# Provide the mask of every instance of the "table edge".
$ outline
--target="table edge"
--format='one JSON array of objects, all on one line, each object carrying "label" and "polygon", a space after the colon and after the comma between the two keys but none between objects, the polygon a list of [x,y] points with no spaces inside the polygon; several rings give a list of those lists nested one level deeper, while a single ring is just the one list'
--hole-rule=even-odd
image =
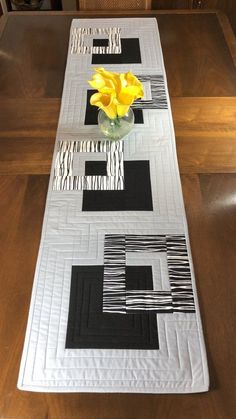
[{"label": "table edge", "polygon": [[84,18],[113,17],[149,17],[156,17],[160,15],[166,15],[164,14],[175,15],[186,14],[190,15],[207,14],[215,14],[217,18],[219,24],[224,36],[225,41],[229,49],[230,54],[234,64],[236,67],[236,38],[228,18],[225,13],[220,10],[216,9],[185,9],[171,10],[165,9],[167,10],[139,10],[135,11],[129,10],[112,11],[112,13],[105,11],[41,11],[23,12],[16,11],[7,13],[0,18],[0,40],[10,17],[14,16],[71,16]]}]

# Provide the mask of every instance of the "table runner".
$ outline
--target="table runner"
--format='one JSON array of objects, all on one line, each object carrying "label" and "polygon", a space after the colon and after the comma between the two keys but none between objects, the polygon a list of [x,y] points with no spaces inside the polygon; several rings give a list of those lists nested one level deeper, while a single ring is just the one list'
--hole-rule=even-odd
[{"label": "table runner", "polygon": [[[154,18],[117,18],[113,19],[77,19],[72,21],[61,108],[39,252],[35,275],[24,347],[17,387],[23,390],[53,392],[105,392],[182,393],[208,391],[208,372],[185,214],[176,155],[174,132],[157,22]],[[93,92],[87,82],[98,65],[112,71],[123,72],[131,70],[144,83],[145,97],[134,104],[135,124],[133,131],[123,140],[114,142],[104,139],[97,126],[97,109],[90,106],[89,99]]]}]

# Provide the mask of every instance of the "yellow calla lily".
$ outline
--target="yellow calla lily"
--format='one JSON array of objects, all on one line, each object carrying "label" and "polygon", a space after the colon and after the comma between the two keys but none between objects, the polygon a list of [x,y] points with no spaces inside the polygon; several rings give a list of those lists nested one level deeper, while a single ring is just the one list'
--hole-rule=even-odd
[{"label": "yellow calla lily", "polygon": [[113,119],[117,117],[123,117],[128,111],[134,100],[141,98],[144,96],[142,84],[131,72],[123,73],[119,74],[114,72],[109,72],[102,67],[94,69],[96,71],[89,83],[93,88],[98,90],[98,92],[91,96],[90,103],[104,110],[109,118]]},{"label": "yellow calla lily", "polygon": [[132,72],[128,71],[130,72],[125,73],[125,78],[127,82],[128,85],[137,86],[142,87],[142,83],[138,80],[136,76],[134,76]]},{"label": "yellow calla lily", "polygon": [[105,88],[103,87],[111,88],[116,90],[117,88],[117,84],[119,76],[119,74],[106,71],[104,68],[99,68],[95,69],[96,72],[93,76],[93,80],[89,81],[89,84],[94,88],[99,90]]},{"label": "yellow calla lily", "polygon": [[119,77],[119,73],[114,72],[110,72],[106,70],[102,67],[99,68],[95,68],[95,72],[96,70],[97,74],[99,74],[104,78],[113,80],[117,80]]},{"label": "yellow calla lily", "polygon": [[128,105],[132,105],[133,101],[141,96],[139,92],[139,87],[135,86],[131,86],[121,89],[121,91],[119,93],[117,98],[120,103]]},{"label": "yellow calla lily", "polygon": [[108,79],[103,77],[99,74],[95,74],[93,77],[93,79],[88,83],[95,89],[100,90],[105,88],[116,89],[116,86],[113,80],[112,79]]},{"label": "yellow calla lily", "polygon": [[98,107],[104,111],[110,119],[113,119],[117,117],[117,112],[116,105],[114,104],[112,99],[113,99],[111,95],[105,94],[99,92],[93,94],[90,99],[90,104]]},{"label": "yellow calla lily", "polygon": [[128,105],[122,105],[118,104],[116,105],[117,111],[117,116],[119,117],[123,117],[128,113],[130,106]]}]

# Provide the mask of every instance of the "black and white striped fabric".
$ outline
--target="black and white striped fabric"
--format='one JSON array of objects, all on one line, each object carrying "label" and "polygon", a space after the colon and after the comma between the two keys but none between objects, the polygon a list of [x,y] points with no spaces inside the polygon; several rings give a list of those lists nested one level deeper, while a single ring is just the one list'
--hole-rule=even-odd
[{"label": "black and white striped fabric", "polygon": [[147,99],[137,100],[133,103],[132,108],[155,109],[166,109],[168,108],[167,99],[165,88],[165,84],[163,75],[152,75],[148,76],[138,75],[138,79],[143,83],[147,83],[150,84],[151,95],[151,99]]},{"label": "black and white striped fabric", "polygon": [[[157,312],[195,312],[194,300],[191,279],[191,275],[185,238],[183,235],[178,235],[156,236],[152,235],[148,236],[134,235],[106,235],[104,247],[104,276],[103,299],[103,311],[113,313],[125,313],[132,310],[145,310]],[[161,252],[166,253],[170,285],[170,291],[154,291],[138,290],[126,291],[125,277],[126,257],[126,252],[156,253]]]},{"label": "black and white striped fabric", "polygon": [[[72,32],[71,39],[71,44],[70,48],[71,54],[121,54],[121,43],[120,36],[121,28],[74,28]],[[101,36],[108,37],[108,46],[95,46],[87,45],[85,42],[92,38]]]},{"label": "black and white striped fabric", "polygon": [[104,271],[103,294],[103,311],[107,312],[126,313],[126,296],[125,273],[126,248],[125,247],[125,235],[117,235],[114,240],[114,236],[107,235],[105,239],[104,250]]},{"label": "black and white striped fabric", "polygon": [[[35,275],[24,347],[17,388],[28,391],[51,392],[179,393],[203,392],[208,390],[208,371],[185,213],[177,162],[174,133],[159,34],[155,18],[128,18],[74,19],[71,27],[63,93],[39,253]],[[144,83],[145,97],[133,104],[137,119],[133,129],[123,140],[113,142],[104,138],[96,123],[96,113],[89,106],[88,82],[96,66],[120,73],[131,71]]]},{"label": "black and white striped fabric", "polygon": [[142,290],[133,290],[126,292],[126,312],[128,313],[136,311],[152,311],[156,313],[161,312],[169,313],[173,313],[172,296],[171,292],[167,291],[151,291],[153,292]]},{"label": "black and white striped fabric", "polygon": [[[80,140],[82,141],[60,141],[56,158],[54,171],[53,188],[55,191],[68,190],[66,191],[77,190],[124,190],[124,175],[123,142],[121,141],[114,142],[106,141]],[[86,175],[74,175],[73,170],[73,159],[75,153],[106,153],[107,161],[107,176],[93,175],[92,176]]]}]

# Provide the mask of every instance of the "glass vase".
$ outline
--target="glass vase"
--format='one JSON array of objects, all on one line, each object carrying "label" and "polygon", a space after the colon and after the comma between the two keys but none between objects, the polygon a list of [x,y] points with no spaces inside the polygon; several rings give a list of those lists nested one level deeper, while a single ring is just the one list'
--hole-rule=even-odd
[{"label": "glass vase", "polygon": [[124,117],[119,117],[112,119],[109,118],[104,111],[100,109],[98,113],[98,125],[101,131],[108,139],[113,140],[119,140],[126,136],[132,129],[134,125],[134,114],[132,108],[128,108],[130,109]]}]

